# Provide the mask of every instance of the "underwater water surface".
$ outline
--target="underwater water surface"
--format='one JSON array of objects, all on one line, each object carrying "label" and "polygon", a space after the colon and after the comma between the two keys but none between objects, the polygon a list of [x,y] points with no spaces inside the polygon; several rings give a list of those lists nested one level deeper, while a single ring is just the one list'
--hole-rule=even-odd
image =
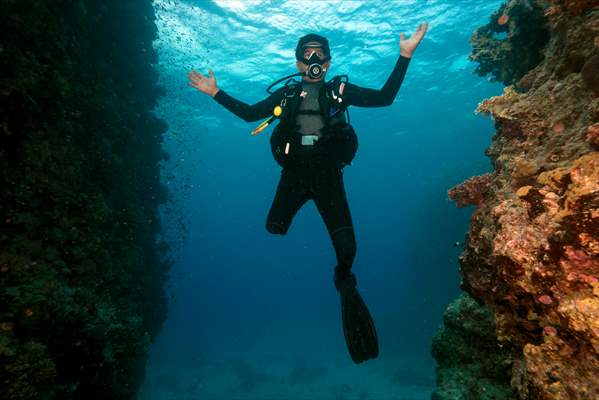
[{"label": "underwater water surface", "polygon": [[[469,177],[492,170],[484,152],[494,131],[491,119],[473,114],[480,100],[501,93],[502,85],[473,75],[475,65],[468,60],[471,33],[486,21],[501,2],[468,0],[434,1],[179,1],[155,0],[159,38],[154,44],[158,52],[160,80],[168,92],[155,112],[170,125],[165,146],[172,158],[163,165],[163,174],[180,212],[166,217],[171,240],[178,241],[177,260],[169,276],[169,317],[152,348],[139,400],[178,399],[227,400],[364,399],[401,400],[429,399],[435,383],[435,362],[430,353],[431,339],[441,322],[444,309],[459,293],[458,256],[472,209],[458,209],[447,199],[447,189]],[[401,88],[392,106],[377,108],[350,108],[351,121],[359,137],[359,151],[352,165],[344,169],[344,181],[358,245],[353,269],[360,289],[376,323],[380,348],[379,358],[354,365],[345,346],[341,324],[339,296],[333,284],[335,253],[321,217],[311,200],[298,212],[287,235],[276,237],[264,228],[281,170],[271,156],[268,139],[273,127],[254,137],[249,133],[258,123],[245,123],[209,97],[187,85],[187,71],[194,69],[204,74],[213,69],[219,87],[250,105],[267,97],[266,87],[278,78],[296,72],[294,50],[299,37],[314,32],[329,38],[333,65],[327,77],[346,73],[351,83],[377,89],[385,82],[399,56],[399,33],[411,35],[424,20],[429,23],[428,32],[412,58]]]}]

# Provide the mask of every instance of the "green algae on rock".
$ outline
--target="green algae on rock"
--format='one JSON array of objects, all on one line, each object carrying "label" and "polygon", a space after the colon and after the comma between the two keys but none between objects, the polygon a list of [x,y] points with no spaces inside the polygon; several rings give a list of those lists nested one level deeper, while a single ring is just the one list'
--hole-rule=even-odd
[{"label": "green algae on rock", "polygon": [[509,387],[509,380],[511,373],[510,350],[497,344],[495,333],[495,322],[493,314],[486,305],[480,305],[466,293],[462,293],[457,299],[448,306],[444,314],[443,323],[433,339],[431,352],[439,364],[437,368],[437,386],[432,395],[432,400],[455,399],[484,399],[507,400],[517,398],[515,391]]},{"label": "green algae on rock", "polygon": [[[489,24],[481,27],[472,35],[471,40],[473,50],[469,58],[478,64],[475,71],[482,76],[490,74],[497,80],[507,85],[514,83],[524,76],[529,70],[539,64],[543,57],[542,51],[548,40],[548,31],[543,13],[544,6],[539,2],[524,0],[506,2],[492,15]],[[500,33],[504,33],[506,37],[502,38],[495,37]]]}]

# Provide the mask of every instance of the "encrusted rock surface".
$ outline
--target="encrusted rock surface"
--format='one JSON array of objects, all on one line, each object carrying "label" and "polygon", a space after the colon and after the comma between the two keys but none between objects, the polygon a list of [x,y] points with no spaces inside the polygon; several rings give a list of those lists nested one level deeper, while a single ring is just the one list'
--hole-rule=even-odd
[{"label": "encrusted rock surface", "polygon": [[[486,154],[492,159],[494,169],[483,196],[465,202],[457,197],[458,205],[476,205],[464,251],[460,257],[462,288],[477,300],[489,306],[495,317],[497,343],[514,350],[506,360],[513,366],[509,383],[522,399],[599,399],[599,45],[599,1],[580,0],[528,1],[508,1],[494,17],[508,13],[509,20],[518,20],[509,14],[509,10],[541,9],[551,36],[542,51],[543,59],[523,75],[504,71],[518,71],[522,64],[512,65],[510,57],[487,58],[482,74],[490,72],[507,85],[502,95],[488,99],[479,104],[477,111],[492,116],[497,132]],[[470,181],[453,189],[451,194],[469,192]],[[479,46],[491,46],[485,54],[493,54],[497,44],[479,42]],[[521,18],[510,30],[525,22]],[[534,17],[534,23],[546,23]],[[475,47],[474,54],[483,54]],[[512,42],[509,47],[518,50]]]},{"label": "encrusted rock surface", "polygon": [[489,191],[489,186],[494,176],[490,173],[482,175],[473,177],[459,185],[452,188],[448,191],[448,196],[457,203],[458,207],[462,207],[470,205],[478,205],[482,202]]}]

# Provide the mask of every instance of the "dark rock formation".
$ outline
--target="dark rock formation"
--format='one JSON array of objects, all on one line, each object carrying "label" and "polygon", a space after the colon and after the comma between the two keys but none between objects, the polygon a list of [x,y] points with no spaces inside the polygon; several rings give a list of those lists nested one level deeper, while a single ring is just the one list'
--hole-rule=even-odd
[{"label": "dark rock formation", "polygon": [[[505,360],[511,367],[511,375],[504,383],[512,387],[521,399],[599,399],[599,154],[598,150],[599,96],[597,89],[597,55],[599,51],[599,2],[578,0],[533,1],[513,0],[503,6],[501,11],[527,8],[541,11],[546,20],[534,18],[520,24],[548,26],[550,39],[542,51],[542,60],[537,64],[504,57],[500,51],[493,60],[494,42],[486,53],[476,48],[474,53],[489,55],[485,62],[494,68],[481,68],[480,73],[493,72],[508,85],[503,94],[483,101],[476,110],[493,116],[497,131],[487,152],[495,167],[484,198],[468,203],[479,205],[473,214],[464,252],[460,257],[463,290],[492,311],[496,325],[494,334],[498,344],[511,349]],[[512,51],[526,53],[527,49],[512,45]],[[438,398],[479,398],[446,396]],[[506,365],[498,361],[497,369]],[[529,71],[522,70],[524,64],[528,65]],[[441,355],[440,366],[446,363]],[[522,71],[514,74],[505,71]]]},{"label": "dark rock formation", "polygon": [[[548,28],[543,13],[543,6],[542,1],[522,0],[507,2],[491,16],[490,23],[479,28],[471,37],[471,42],[473,49],[469,59],[478,62],[476,72],[482,76],[492,74],[495,80],[501,81],[508,85],[516,82],[543,59],[542,51],[549,38]],[[506,38],[500,38],[501,34]]]},{"label": "dark rock formation", "polygon": [[439,363],[437,379],[437,387],[432,395],[432,400],[453,399],[492,399],[499,400],[516,399],[516,393],[508,386],[511,373],[510,350],[497,343],[495,335],[495,321],[492,312],[484,305],[480,305],[466,293],[462,293],[445,311],[442,327],[433,338],[432,353]]},{"label": "dark rock formation", "polygon": [[142,378],[148,344],[157,333],[166,315],[166,302],[162,286],[168,266],[168,246],[155,240],[161,230],[156,207],[166,200],[166,188],[159,183],[158,162],[166,156],[159,147],[167,125],[151,113],[161,91],[156,85],[157,74],[151,66],[156,60],[151,41],[156,37],[152,1],[113,0],[100,2],[89,0],[3,0],[0,4],[0,184],[0,391],[2,399],[132,399]]}]

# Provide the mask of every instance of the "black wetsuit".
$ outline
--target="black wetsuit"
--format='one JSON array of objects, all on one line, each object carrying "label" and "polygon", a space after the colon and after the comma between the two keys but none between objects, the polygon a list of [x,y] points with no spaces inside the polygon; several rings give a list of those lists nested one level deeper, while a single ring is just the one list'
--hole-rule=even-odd
[{"label": "black wetsuit", "polygon": [[[322,217],[334,246],[338,264],[335,272],[349,272],[356,254],[356,244],[352,220],[343,182],[343,171],[321,154],[311,154],[307,151],[305,157],[291,165],[283,168],[274,199],[266,223],[267,230],[271,233],[285,235],[290,226],[293,218],[307,200],[313,199]],[[400,55],[391,74],[382,88],[378,90],[361,87],[348,82],[345,86],[343,94],[343,104],[364,107],[379,107],[391,105],[395,98],[403,81],[410,59]],[[277,91],[267,98],[253,105],[249,105],[232,97],[221,89],[213,99],[247,122],[255,121],[272,116],[273,108],[280,103],[282,92]]]}]

